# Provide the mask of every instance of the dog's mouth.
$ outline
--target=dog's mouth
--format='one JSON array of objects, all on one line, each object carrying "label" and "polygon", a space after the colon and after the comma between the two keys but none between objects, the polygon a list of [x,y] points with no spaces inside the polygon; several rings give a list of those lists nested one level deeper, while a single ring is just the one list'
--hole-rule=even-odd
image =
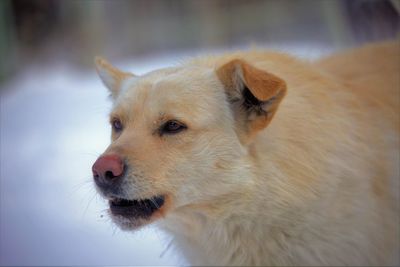
[{"label": "dog's mouth", "polygon": [[118,198],[114,198],[109,200],[110,208],[112,215],[117,216],[121,216],[125,218],[132,219],[147,219],[149,218],[164,205],[165,201],[165,197],[161,195],[159,196],[155,196],[149,199],[131,200]]}]

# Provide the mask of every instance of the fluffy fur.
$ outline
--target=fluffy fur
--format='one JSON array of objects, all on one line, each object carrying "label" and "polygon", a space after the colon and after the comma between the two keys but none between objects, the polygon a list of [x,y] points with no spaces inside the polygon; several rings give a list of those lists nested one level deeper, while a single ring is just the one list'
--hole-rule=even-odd
[{"label": "fluffy fur", "polygon": [[[399,150],[400,52],[398,42],[372,45],[338,54],[309,64],[285,54],[260,51],[242,52],[217,56],[196,58],[179,66],[155,71],[142,76],[135,76],[117,70],[101,59],[97,59],[97,67],[104,82],[111,91],[114,101],[111,118],[119,117],[124,125],[123,133],[113,133],[112,143],[105,153],[116,153],[124,157],[129,168],[120,197],[131,198],[144,198],[163,193],[167,198],[165,206],[147,222],[134,222],[117,217],[113,220],[124,229],[132,229],[153,221],[174,236],[174,243],[194,265],[399,265]],[[186,124],[188,129],[175,135],[161,136],[156,133],[161,124],[169,119],[176,119]]]}]

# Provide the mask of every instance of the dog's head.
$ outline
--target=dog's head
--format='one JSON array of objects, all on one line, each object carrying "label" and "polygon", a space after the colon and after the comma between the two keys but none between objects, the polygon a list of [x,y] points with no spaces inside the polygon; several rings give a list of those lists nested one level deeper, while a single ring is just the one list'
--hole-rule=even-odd
[{"label": "dog's head", "polygon": [[285,82],[276,76],[253,66],[240,59],[233,60],[215,68],[191,66],[163,69],[139,76],[117,70],[102,58],[96,58],[97,70],[103,82],[110,91],[114,104],[109,118],[112,130],[112,143],[94,164],[92,170],[98,191],[110,202],[110,213],[114,221],[125,229],[132,229],[153,221],[175,210],[188,205],[199,205],[215,201],[221,196],[237,192],[249,182],[246,178],[251,168],[248,160],[249,146],[255,134],[269,124],[286,92]]}]

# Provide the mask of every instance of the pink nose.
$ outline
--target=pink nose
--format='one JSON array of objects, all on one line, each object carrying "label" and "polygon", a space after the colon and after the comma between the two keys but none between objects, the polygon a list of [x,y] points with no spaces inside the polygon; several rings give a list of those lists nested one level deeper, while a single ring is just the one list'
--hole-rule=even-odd
[{"label": "pink nose", "polygon": [[124,169],[124,165],[122,159],[118,155],[114,154],[104,155],[99,157],[96,161],[92,167],[93,176],[97,185],[105,187],[109,185],[122,176]]}]

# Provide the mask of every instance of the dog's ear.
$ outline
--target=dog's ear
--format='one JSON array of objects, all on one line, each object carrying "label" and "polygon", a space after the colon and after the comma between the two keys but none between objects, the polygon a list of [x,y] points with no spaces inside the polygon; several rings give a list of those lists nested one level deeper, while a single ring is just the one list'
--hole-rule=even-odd
[{"label": "dog's ear", "polygon": [[130,77],[133,77],[134,75],[130,73],[126,72],[124,72],[112,66],[108,61],[103,58],[97,56],[95,59],[95,63],[97,72],[103,83],[109,90],[113,99],[115,99],[119,93],[122,81]]},{"label": "dog's ear", "polygon": [[253,66],[240,59],[235,59],[223,65],[216,70],[217,75],[224,86],[229,100],[233,106],[236,119],[245,129],[247,136],[250,136],[263,129],[270,123],[281,101],[286,93],[286,83],[280,78],[270,73]]}]

